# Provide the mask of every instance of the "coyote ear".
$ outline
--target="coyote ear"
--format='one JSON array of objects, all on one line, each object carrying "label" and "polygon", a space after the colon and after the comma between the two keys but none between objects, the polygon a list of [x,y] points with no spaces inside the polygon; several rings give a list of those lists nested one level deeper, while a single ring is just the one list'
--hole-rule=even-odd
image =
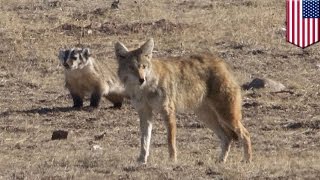
[{"label": "coyote ear", "polygon": [[88,48],[84,48],[82,51],[82,53],[85,59],[88,59],[91,55],[90,49]]},{"label": "coyote ear", "polygon": [[67,60],[68,56],[69,56],[70,50],[64,50],[60,49],[59,52],[59,56],[58,56],[60,61],[63,63]]},{"label": "coyote ear", "polygon": [[154,42],[153,38],[150,38],[148,41],[143,44],[140,48],[142,52],[143,55],[146,55],[151,56],[152,54],[152,53],[154,46]]},{"label": "coyote ear", "polygon": [[117,42],[115,45],[115,52],[117,57],[125,56],[125,55],[128,51],[128,50],[121,42]]}]

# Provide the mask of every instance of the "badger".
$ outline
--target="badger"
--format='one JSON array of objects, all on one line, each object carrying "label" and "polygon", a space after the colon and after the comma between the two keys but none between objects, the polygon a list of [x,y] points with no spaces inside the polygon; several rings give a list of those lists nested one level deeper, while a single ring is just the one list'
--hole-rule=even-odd
[{"label": "badger", "polygon": [[59,58],[61,63],[64,67],[65,81],[65,85],[67,89],[68,89],[73,100],[73,108],[79,108],[83,107],[83,101],[85,97],[90,97],[90,106],[95,108],[98,107],[102,96],[112,102],[115,108],[121,108],[124,98],[124,88],[122,84],[118,78],[115,69],[114,71],[109,67],[105,64],[98,61],[93,58],[89,48],[73,48],[69,49],[61,49],[59,52]]}]

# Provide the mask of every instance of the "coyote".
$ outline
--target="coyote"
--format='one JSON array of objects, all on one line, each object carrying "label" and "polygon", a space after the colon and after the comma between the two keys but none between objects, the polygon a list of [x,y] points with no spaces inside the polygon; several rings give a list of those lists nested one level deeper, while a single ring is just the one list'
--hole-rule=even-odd
[{"label": "coyote", "polygon": [[148,158],[152,127],[152,112],[160,112],[167,126],[168,133],[167,136],[169,155],[171,160],[176,161],[177,154],[176,145],[176,120],[175,113],[184,111],[193,110],[197,115],[208,127],[214,131],[221,141],[221,153],[218,159],[219,162],[225,162],[229,151],[232,140],[240,139],[244,145],[244,160],[250,162],[252,158],[250,135],[241,122],[242,117],[241,110],[241,94],[239,86],[223,61],[211,55],[196,55],[188,57],[176,57],[161,59],[152,59],[152,53],[154,45],[153,39],[150,39],[138,49],[130,51],[120,42],[115,43],[115,51],[119,66],[118,74],[120,79],[124,84],[125,90],[128,94],[134,107],[138,112],[140,120],[141,142],[141,149],[138,161],[146,163]]},{"label": "coyote", "polygon": [[115,108],[121,108],[124,97],[123,95],[124,89],[116,74],[116,72],[112,72],[108,67],[103,66],[103,72],[101,69],[102,64],[95,60],[92,56],[89,48],[71,48],[73,49],[60,50],[59,54],[59,58],[65,70],[65,85],[69,90],[72,97],[74,103],[73,107],[78,108],[83,107],[83,100],[85,96],[90,95],[90,107],[98,107],[102,96],[104,96],[113,103]]}]

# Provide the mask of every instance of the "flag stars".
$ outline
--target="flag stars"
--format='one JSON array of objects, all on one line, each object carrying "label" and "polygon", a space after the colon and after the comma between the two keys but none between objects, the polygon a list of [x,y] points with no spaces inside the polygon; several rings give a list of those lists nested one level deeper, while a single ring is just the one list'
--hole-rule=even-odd
[{"label": "flag stars", "polygon": [[303,8],[303,17],[306,18],[320,18],[320,0],[303,0],[302,4]]}]

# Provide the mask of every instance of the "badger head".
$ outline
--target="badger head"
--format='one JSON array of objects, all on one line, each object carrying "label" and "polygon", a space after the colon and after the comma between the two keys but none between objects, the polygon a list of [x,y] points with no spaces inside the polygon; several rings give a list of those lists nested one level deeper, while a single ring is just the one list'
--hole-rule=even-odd
[{"label": "badger head", "polygon": [[61,63],[65,68],[66,69],[72,69],[70,70],[77,69],[81,69],[87,65],[89,63],[91,55],[90,50],[89,48],[73,48],[69,49],[61,50],[59,52],[59,58]]}]

